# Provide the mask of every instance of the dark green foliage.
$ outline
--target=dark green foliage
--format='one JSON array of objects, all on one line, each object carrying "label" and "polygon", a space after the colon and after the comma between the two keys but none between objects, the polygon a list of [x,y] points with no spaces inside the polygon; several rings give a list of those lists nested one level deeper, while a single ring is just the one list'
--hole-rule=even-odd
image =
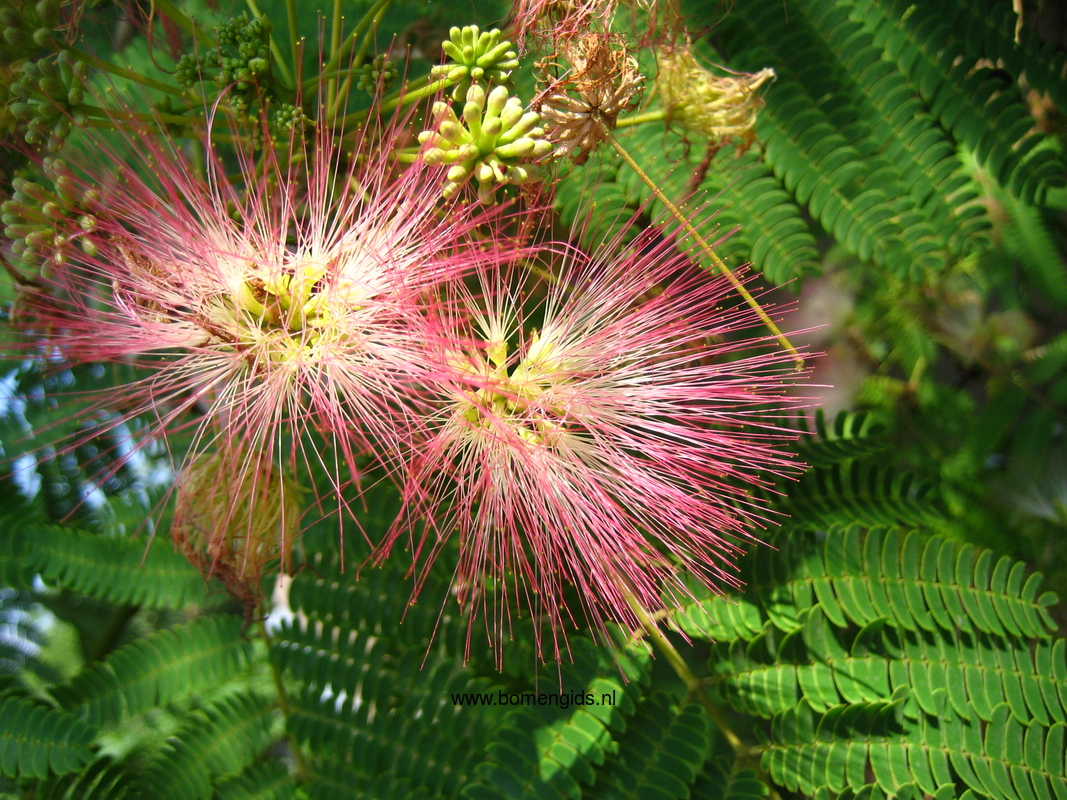
[{"label": "dark green foliage", "polygon": [[[752,259],[771,282],[782,283],[816,270],[815,238],[801,213],[762,163],[750,154],[736,160],[720,156],[712,160],[698,187],[706,193],[694,199],[711,204],[696,214],[695,225],[707,241],[714,242],[731,233],[721,246],[724,257],[735,256],[734,263]],[[673,218],[635,173],[623,167],[616,173],[586,165],[566,175],[556,203],[566,224],[584,226],[583,242],[592,247],[623,232],[639,208],[654,222],[674,229]],[[653,124],[619,136],[626,147],[673,202],[682,203],[693,194],[693,172],[703,156],[700,143],[686,143],[680,135]],[[706,257],[694,252],[694,256],[703,263]],[[712,197],[730,198],[726,204]]]},{"label": "dark green foliage", "polygon": [[219,781],[217,785],[217,796],[222,800],[296,800],[296,789],[285,766],[277,761],[258,763],[231,779]]},{"label": "dark green foliage", "polygon": [[780,511],[790,516],[800,516],[822,525],[855,521],[872,525],[900,523],[917,524],[930,521],[942,515],[936,485],[913,474],[903,474],[891,468],[868,462],[845,462],[826,468],[808,470],[800,480],[801,488],[795,497],[778,506]]},{"label": "dark green foliage", "polygon": [[614,737],[627,728],[627,718],[633,715],[650,667],[648,651],[642,646],[622,648],[615,652],[595,648],[583,639],[572,643],[570,649],[571,663],[561,665],[558,675],[553,667],[546,668],[532,687],[505,690],[508,695],[555,693],[571,699],[581,696],[582,702],[567,706],[538,704],[512,711],[495,732],[487,749],[488,759],[476,769],[476,779],[464,789],[463,796],[469,800],[523,796],[578,798],[584,795],[582,786],[596,782],[597,770],[618,747]]},{"label": "dark green foliage", "polygon": [[139,776],[143,795],[178,800],[210,800],[214,795],[213,780],[236,776],[273,742],[272,723],[275,712],[270,703],[251,695],[238,695],[194,716],[179,732],[173,744],[169,745]]},{"label": "dark green foliage", "polygon": [[[710,242],[741,226],[720,248],[735,263],[750,261],[775,285],[817,271],[816,237],[804,219],[805,212],[854,255],[916,283],[949,269],[961,256],[990,249],[990,220],[980,200],[981,191],[957,150],[962,146],[998,184],[1024,203],[1041,202],[1050,189],[1064,186],[1064,161],[1049,139],[1032,132],[1033,120],[1013,79],[1022,75],[1055,98],[1064,95],[1063,54],[1051,55],[1030,37],[1022,46],[1014,44],[1011,6],[1006,3],[914,3],[898,0],[874,3],[845,0],[761,0],[738,5],[720,19],[708,3],[692,2],[694,16],[717,19],[711,38],[717,53],[704,50],[704,60],[751,72],[772,66],[778,79],[761,91],[766,101],[755,128],[762,154],[707,153],[699,136],[688,142],[654,122],[619,134],[622,142],[673,201],[701,209],[699,229]],[[593,209],[586,238],[597,242],[631,221],[630,209],[641,206],[654,223],[668,218],[639,178],[625,166],[598,168],[599,183],[590,186],[588,168],[563,176],[556,203],[568,224]],[[1002,59],[1006,72],[979,65],[980,58]]]},{"label": "dark green foliage", "polygon": [[689,788],[711,747],[712,737],[710,723],[704,710],[695,703],[674,711],[668,698],[657,696],[641,706],[620,742],[618,753],[608,762],[598,778],[595,788],[584,796],[604,800],[645,797],[651,794],[663,798],[684,798],[689,796]]},{"label": "dark green foliage", "polygon": [[[1067,668],[1063,639],[1051,639],[1055,627],[1045,610],[1056,598],[1038,594],[1041,577],[1018,563],[942,539],[889,528],[829,530],[824,539],[810,530],[787,534],[773,542],[781,549],[773,561],[778,575],[769,587],[753,587],[764,624],[756,635],[715,646],[708,666],[718,695],[738,711],[772,721],[762,763],[777,783],[812,796],[822,786],[833,792],[864,787],[871,769],[879,788],[892,795],[912,782],[929,795],[958,779],[981,797],[1012,798],[1029,795],[1031,785],[1041,798],[1066,790],[1060,729],[1067,714],[1067,697],[1062,689]],[[757,576],[768,571],[770,551],[757,549],[748,568]],[[1059,750],[1050,763],[1046,742]]]},{"label": "dark green foliage", "polygon": [[69,685],[56,688],[53,693],[62,706],[98,726],[114,724],[123,719],[181,699],[194,692],[205,692],[232,676],[246,665],[251,655],[251,646],[240,639],[241,619],[231,616],[217,616],[202,619],[139,639],[111,653],[107,659],[83,671]]},{"label": "dark green foliage", "polygon": [[130,773],[122,769],[120,765],[108,758],[101,758],[94,761],[84,770],[75,775],[53,776],[36,786],[36,796],[44,800],[114,800],[132,797],[132,782]]},{"label": "dark green foliage", "polygon": [[841,462],[873,456],[890,448],[890,444],[885,425],[879,423],[876,416],[865,412],[839,414],[833,421],[828,423],[824,411],[817,409],[811,431],[815,436],[801,438],[797,445],[797,451],[805,463],[813,467],[828,467]]},{"label": "dark green foliage", "polygon": [[[1033,123],[1028,112],[1010,86],[993,69],[977,66],[980,58],[1009,56],[1008,70],[1024,68],[1023,48],[1011,41],[1014,24],[1001,28],[993,37],[974,36],[974,22],[979,15],[987,18],[978,24],[990,31],[990,2],[967,9],[964,4],[948,3],[911,4],[900,0],[885,0],[872,4],[858,4],[856,13],[902,70],[942,125],[971,150],[999,183],[1024,200],[1040,200],[1049,186],[1062,185],[1063,161],[1049,149],[1039,147],[1040,137],[1028,135]],[[1051,70],[1038,70],[1033,73],[1048,86]],[[1004,4],[997,4],[995,15],[1003,25],[1006,20]]]}]

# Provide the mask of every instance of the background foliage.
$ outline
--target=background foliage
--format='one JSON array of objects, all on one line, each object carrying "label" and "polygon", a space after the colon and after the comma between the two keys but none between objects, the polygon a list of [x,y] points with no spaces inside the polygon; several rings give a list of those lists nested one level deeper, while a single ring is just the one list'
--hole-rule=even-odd
[{"label": "background foliage", "polygon": [[[1008,1],[749,0],[725,8],[697,1],[685,8],[692,26],[713,22],[699,45],[706,58],[740,71],[775,67],[753,149],[739,156],[667,121],[619,127],[624,144],[664,189],[681,199],[697,187],[719,212],[702,223],[711,240],[740,225],[722,247],[734,264],[747,260],[784,297],[795,295],[801,319],[821,325],[811,343],[824,352],[814,380],[835,387],[796,448],[811,470],[768,495],[778,514],[740,565],[745,590],[722,597],[700,594],[662,620],[666,635],[617,633],[616,648],[597,647],[575,630],[562,663],[539,666],[522,620],[499,671],[490,653],[466,645],[467,625],[448,604],[449,554],[436,565],[417,605],[399,560],[359,570],[367,551],[350,536],[340,563],[337,519],[317,522],[303,537],[303,563],[267,628],[251,624],[219,584],[205,580],[146,522],[171,479],[168,454],[145,449],[100,484],[96,479],[137,430],[113,430],[68,453],[47,447],[75,424],[63,395],[124,382],[111,368],[46,369],[30,360],[6,362],[0,398],[4,480],[0,480],[0,785],[7,796],[34,798],[651,797],[976,798],[1044,800],[1067,797],[1067,617],[1051,591],[1067,581],[1067,345],[1063,115],[1067,102],[1064,44],[1044,41],[1049,26],[1016,26]],[[651,226],[667,218],[643,184],[608,152],[558,175],[556,208],[564,225],[590,214],[589,235],[623,225],[639,209]],[[451,18],[456,8],[394,2],[380,25],[413,47],[412,75],[429,67],[448,26],[501,19]],[[525,692],[613,695],[613,705],[508,706],[475,702]],[[123,25],[118,8],[99,3],[83,47],[104,55],[115,50],[102,33]],[[115,59],[166,81],[140,30],[131,32]],[[371,492],[361,522],[370,534],[388,527],[398,499],[384,486]],[[278,3],[260,6],[280,30],[286,9]],[[1028,20],[1056,12],[1026,5]],[[315,30],[310,3],[301,31]],[[166,512],[152,517],[165,533]]]}]

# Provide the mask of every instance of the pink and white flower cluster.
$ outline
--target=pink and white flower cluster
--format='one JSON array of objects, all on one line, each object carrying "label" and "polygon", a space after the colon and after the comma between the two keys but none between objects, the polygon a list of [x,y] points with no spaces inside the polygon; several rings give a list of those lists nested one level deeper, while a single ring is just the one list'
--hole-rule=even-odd
[{"label": "pink and white flower cluster", "polygon": [[[402,545],[411,549],[417,587],[441,549],[459,544],[455,589],[463,610],[482,617],[498,653],[515,615],[531,610],[543,648],[558,654],[563,627],[584,617],[596,631],[608,621],[637,625],[636,607],[650,613],[685,597],[685,574],[713,587],[734,582],[732,558],[766,512],[752,490],[796,468],[782,446],[793,437],[783,419],[793,410],[791,357],[757,334],[755,314],[733,302],[726,283],[695,268],[670,241],[650,234],[627,246],[608,241],[601,257],[558,243],[535,248],[508,238],[505,211],[456,198],[441,200],[441,171],[419,162],[401,172],[385,151],[395,131],[361,141],[355,158],[324,136],[265,161],[241,160],[237,184],[225,179],[222,161],[209,157],[206,170],[158,137],[141,137],[141,164],[128,165],[104,149],[107,168],[85,170],[85,181],[101,184],[92,251],[52,271],[52,299],[36,310],[58,350],[71,361],[133,361],[150,369],[147,378],[126,388],[131,414],[155,413],[158,434],[192,424],[197,432],[183,472],[200,495],[212,492],[209,467],[225,473],[216,496],[178,499],[219,510],[215,531],[200,532],[205,567],[258,578],[264,558],[251,507],[259,490],[280,530],[274,550],[285,558],[295,528],[290,500],[266,503],[269,492],[288,490],[299,465],[325,467],[338,497],[362,476],[368,456],[402,490],[404,509],[376,550],[380,559]],[[209,526],[203,513],[178,514],[193,527]],[[330,445],[324,452],[307,444],[313,437]]]}]

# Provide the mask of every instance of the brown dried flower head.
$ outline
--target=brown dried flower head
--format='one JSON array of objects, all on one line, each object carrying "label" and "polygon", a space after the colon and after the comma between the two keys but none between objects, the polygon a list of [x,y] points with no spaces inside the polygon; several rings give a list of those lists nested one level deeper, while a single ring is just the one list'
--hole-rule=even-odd
[{"label": "brown dried flower head", "polygon": [[563,70],[563,77],[553,80],[539,97],[540,112],[547,136],[557,147],[557,151],[569,155],[578,163],[583,163],[597,146],[616,125],[619,114],[638,105],[643,87],[644,76],[640,73],[636,59],[630,56],[621,37],[611,34],[587,33],[560,42],[559,55],[565,63],[539,61],[538,67],[547,75],[552,69]]},{"label": "brown dried flower head", "polygon": [[690,46],[686,45],[659,52],[659,72],[657,83],[669,119],[696,133],[708,136],[711,144],[721,146],[731,139],[738,138],[740,150],[748,149],[754,140],[754,126],[763,101],[756,91],[765,83],[775,77],[774,69],[766,68],[754,74],[738,73],[722,76],[713,74],[699,63]]}]

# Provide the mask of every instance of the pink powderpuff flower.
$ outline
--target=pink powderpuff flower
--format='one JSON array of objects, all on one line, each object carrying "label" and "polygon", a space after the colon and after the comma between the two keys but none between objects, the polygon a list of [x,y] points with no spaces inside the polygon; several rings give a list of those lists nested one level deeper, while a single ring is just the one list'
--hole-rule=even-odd
[{"label": "pink powderpuff flower", "polygon": [[[261,153],[238,152],[238,176],[228,178],[208,136],[206,166],[195,161],[161,130],[145,129],[126,134],[129,162],[101,138],[92,160],[81,158],[66,177],[82,193],[97,190],[90,233],[75,219],[58,219],[58,239],[67,243],[42,280],[50,295],[33,307],[37,329],[66,363],[125,362],[145,368],[148,377],[121,388],[126,414],[112,419],[113,426],[143,414],[156,419],[146,440],[191,426],[194,441],[178,476],[177,537],[209,553],[206,565],[236,582],[257,577],[268,554],[285,561],[294,531],[293,476],[301,464],[330,474],[338,499],[369,456],[390,469],[408,444],[426,368],[412,331],[434,289],[504,257],[474,234],[477,229],[501,211],[441,201],[442,170],[417,163],[401,171],[388,150],[403,133],[399,121],[373,132],[369,128],[342,149],[327,127]],[[252,507],[270,505],[274,544],[267,548]],[[325,439],[330,449],[307,444],[310,434]],[[80,239],[86,251],[68,245]]]},{"label": "pink powderpuff flower", "polygon": [[733,559],[769,514],[752,488],[771,486],[773,477],[800,471],[784,445],[797,437],[784,423],[803,402],[788,395],[797,377],[790,354],[775,348],[772,338],[742,333],[759,325],[751,309],[734,304],[726,281],[699,270],[668,243],[650,235],[638,239],[627,256],[593,257],[571,253],[554,281],[519,279],[520,288],[503,272],[483,272],[476,292],[449,285],[448,313],[435,320],[428,360],[437,362],[440,408],[426,426],[431,435],[411,467],[403,512],[379,551],[381,558],[402,539],[411,546],[418,593],[421,577],[452,535],[458,537],[459,559],[453,585],[460,604],[473,617],[481,613],[499,659],[517,609],[527,606],[534,618],[538,650],[545,655],[545,625],[557,660],[563,624],[574,624],[578,606],[595,635],[611,620],[632,628],[645,616],[691,596],[682,577],[689,573],[714,590],[737,583]]}]

